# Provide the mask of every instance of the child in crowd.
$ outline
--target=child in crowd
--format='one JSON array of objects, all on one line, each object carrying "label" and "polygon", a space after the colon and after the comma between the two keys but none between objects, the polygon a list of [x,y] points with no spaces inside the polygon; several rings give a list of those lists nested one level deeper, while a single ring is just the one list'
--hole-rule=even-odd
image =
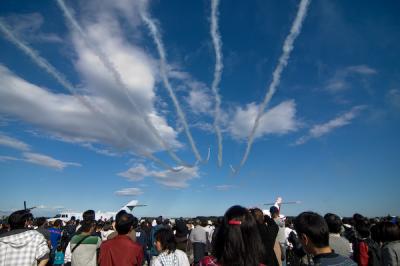
[{"label": "child in crowd", "polygon": [[55,265],[60,266],[64,265],[64,253],[62,247],[62,245],[58,245],[55,254],[53,265],[55,266],[57,266]]}]

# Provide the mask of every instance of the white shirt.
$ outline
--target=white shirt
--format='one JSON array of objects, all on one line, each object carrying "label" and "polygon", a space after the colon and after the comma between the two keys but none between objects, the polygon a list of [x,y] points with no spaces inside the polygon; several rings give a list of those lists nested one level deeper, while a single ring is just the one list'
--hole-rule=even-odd
[{"label": "white shirt", "polygon": [[150,265],[153,266],[190,266],[188,258],[186,254],[182,251],[177,249],[175,252],[169,254],[166,252],[164,252],[153,258]]}]

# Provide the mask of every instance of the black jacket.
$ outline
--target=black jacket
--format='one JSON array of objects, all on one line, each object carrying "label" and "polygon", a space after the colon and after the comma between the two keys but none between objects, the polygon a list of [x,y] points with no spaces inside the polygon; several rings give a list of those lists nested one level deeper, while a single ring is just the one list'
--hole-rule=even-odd
[{"label": "black jacket", "polygon": [[274,220],[268,217],[266,221],[268,225],[264,224],[258,224],[258,228],[264,248],[264,255],[260,262],[261,263],[265,265],[272,266],[277,266],[279,265],[274,250],[274,246],[275,242],[279,229],[278,225],[276,224]]}]

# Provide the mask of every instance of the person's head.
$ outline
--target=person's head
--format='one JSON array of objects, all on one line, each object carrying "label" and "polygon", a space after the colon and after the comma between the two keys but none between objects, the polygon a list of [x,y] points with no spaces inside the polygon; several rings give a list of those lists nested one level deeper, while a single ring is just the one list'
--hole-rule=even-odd
[{"label": "person's head", "polygon": [[271,208],[270,206],[270,213],[272,218],[276,218],[279,217],[279,210],[276,206],[272,206]]},{"label": "person's head", "polygon": [[60,228],[62,225],[62,220],[58,219],[56,220],[55,220],[53,224],[54,228]]},{"label": "person's head", "polygon": [[90,221],[95,221],[95,211],[93,210],[86,210],[82,215],[83,220]]},{"label": "person's head", "polygon": [[89,234],[94,232],[96,227],[96,222],[93,220],[84,220],[81,222],[81,226],[80,230],[85,233],[89,233]]},{"label": "person's head", "polygon": [[100,220],[96,222],[96,231],[98,232],[102,230],[104,226],[104,222]]},{"label": "person's head", "polygon": [[343,224],[339,216],[335,214],[329,213],[327,213],[324,217],[329,229],[329,232],[334,234],[338,234],[341,232]]},{"label": "person's head", "polygon": [[162,252],[164,251],[168,251],[168,253],[174,252],[176,249],[176,245],[177,245],[175,237],[172,230],[168,228],[161,228],[156,232],[155,237],[155,244],[157,251]]},{"label": "person's head", "polygon": [[157,225],[161,225],[163,223],[163,219],[162,216],[160,216],[156,218],[156,223]]},{"label": "person's head", "polygon": [[188,232],[188,230],[186,226],[185,221],[181,219],[177,219],[179,220],[176,220],[175,224],[176,236],[178,237],[187,236]]},{"label": "person's head", "polygon": [[356,220],[355,228],[357,232],[361,238],[368,238],[370,235],[370,227],[369,220],[366,218],[362,218],[364,219],[360,219]]},{"label": "person's head", "polygon": [[371,235],[371,239],[378,243],[381,243],[382,241],[382,231],[383,223],[379,223],[372,225],[370,229]]},{"label": "person's head", "polygon": [[45,225],[47,221],[45,217],[40,217],[36,218],[36,224],[39,228],[40,227]]},{"label": "person's head", "polygon": [[293,229],[293,222],[292,218],[287,217],[285,220],[285,227]]},{"label": "person's head", "polygon": [[323,217],[316,213],[312,212],[303,212],[295,218],[294,223],[294,228],[298,235],[299,239],[303,246],[306,252],[312,254],[316,254],[316,250],[321,248],[325,248],[329,247],[329,229],[327,224]]},{"label": "person's head", "polygon": [[197,218],[197,219],[194,220],[193,224],[194,226],[198,226],[201,225],[201,220]]},{"label": "person's head", "polygon": [[264,222],[264,215],[261,209],[257,208],[254,208],[250,209],[250,211],[257,223],[258,224],[263,224]]},{"label": "person's head", "polygon": [[121,211],[117,213],[116,218],[115,227],[119,235],[123,235],[127,234],[133,229],[134,217],[133,215],[128,213],[124,210],[121,210]]},{"label": "person's head", "polygon": [[390,242],[400,240],[400,228],[397,224],[390,222],[383,222],[381,226],[381,238],[382,242]]},{"label": "person's head", "polygon": [[167,227],[167,226],[170,227],[171,225],[171,223],[169,219],[164,219],[162,224]]},{"label": "person's head", "polygon": [[259,260],[263,255],[264,251],[256,221],[248,210],[241,206],[236,205],[228,209],[225,214],[221,225],[217,231],[215,239],[213,242],[213,254],[221,265],[247,265],[254,266],[259,264]]},{"label": "person's head", "polygon": [[75,216],[71,216],[70,222],[71,221],[75,222],[76,221],[76,217]]},{"label": "person's head", "polygon": [[132,225],[133,229],[135,229],[139,226],[139,222],[138,218],[132,215],[133,217],[133,224]]},{"label": "person's head", "polygon": [[15,212],[14,212],[9,216],[8,221],[11,230],[20,229],[22,229],[26,227],[29,222],[33,220],[33,216],[30,212],[29,210],[20,210]]}]

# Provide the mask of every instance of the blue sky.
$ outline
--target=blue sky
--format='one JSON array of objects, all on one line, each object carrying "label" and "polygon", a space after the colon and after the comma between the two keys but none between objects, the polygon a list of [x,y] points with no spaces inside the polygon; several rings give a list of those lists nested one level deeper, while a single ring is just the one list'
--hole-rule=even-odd
[{"label": "blue sky", "polygon": [[[221,80],[217,87],[221,101],[218,125],[222,133],[222,166],[218,167],[218,142],[213,125],[215,116],[215,95],[212,89],[216,60],[215,48],[210,30],[212,1],[15,1],[0,2],[0,159],[1,193],[0,210],[6,211],[21,208],[25,199],[29,205],[40,206],[34,213],[50,215],[60,210],[82,211],[89,208],[106,211],[116,210],[133,198],[149,206],[135,210],[137,216],[157,215],[176,216],[221,215],[230,205],[259,206],[280,196],[287,201],[301,200],[303,204],[286,206],[282,213],[294,215],[304,210],[352,215],[355,211],[369,216],[399,214],[400,130],[400,22],[396,12],[400,7],[399,1],[310,1],[300,20],[293,43],[279,76],[275,92],[260,117],[249,156],[237,174],[232,174],[231,167],[238,168],[245,152],[248,138],[283,52],[284,45],[299,13],[299,4],[308,1],[219,1],[216,18],[218,29],[214,34],[221,40]],[[186,134],[185,127],[167,90],[166,78],[186,119],[186,124],[203,162],[197,160]],[[155,24],[166,55],[166,61],[162,62],[146,18]],[[58,3],[64,3],[82,30],[82,34],[69,22]],[[173,151],[181,161],[171,158],[166,149]],[[27,48],[35,54],[36,62],[27,54]],[[191,167],[181,167],[182,161]],[[210,158],[206,161],[209,146]]]}]

